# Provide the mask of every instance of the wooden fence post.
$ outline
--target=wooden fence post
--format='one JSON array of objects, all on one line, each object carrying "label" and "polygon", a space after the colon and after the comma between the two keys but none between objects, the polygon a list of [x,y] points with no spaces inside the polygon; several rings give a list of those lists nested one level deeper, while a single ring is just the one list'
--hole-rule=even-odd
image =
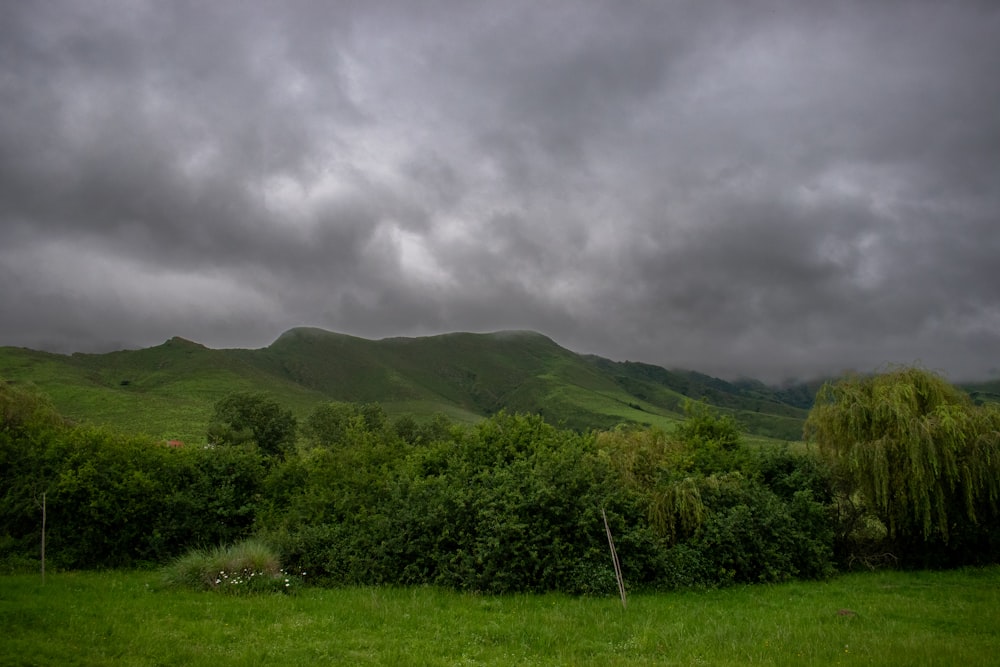
[{"label": "wooden fence post", "polygon": [[41,542],[41,568],[42,584],[45,585],[45,573],[46,559],[45,550],[46,528],[46,495],[43,491],[42,498],[42,519]]}]

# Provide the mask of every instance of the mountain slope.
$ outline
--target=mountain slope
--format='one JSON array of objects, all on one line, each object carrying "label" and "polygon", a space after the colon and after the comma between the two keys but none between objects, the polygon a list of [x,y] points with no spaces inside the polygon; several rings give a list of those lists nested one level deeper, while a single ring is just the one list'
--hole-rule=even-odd
[{"label": "mountain slope", "polygon": [[503,332],[488,334],[455,333],[421,338],[392,338],[374,341],[313,329],[292,329],[263,351],[242,351],[249,363],[341,401],[379,401],[395,412],[403,412],[408,405],[454,406],[470,415],[486,415],[504,409],[545,414],[550,420],[575,428],[610,426],[625,420],[667,425],[677,418],[676,411],[653,409],[645,413],[628,405],[635,402],[615,382],[580,356],[533,332]]},{"label": "mountain slope", "polygon": [[302,418],[323,401],[381,402],[392,416],[409,412],[421,417],[440,412],[455,420],[470,422],[500,410],[541,413],[549,421],[575,429],[608,428],[622,422],[668,427],[681,417],[685,398],[703,399],[735,415],[751,432],[771,437],[798,439],[807,409],[759,383],[732,384],[696,373],[671,371],[655,366],[575,354],[539,333],[513,331],[488,334],[455,333],[421,338],[392,338],[375,341],[312,328],[298,328],[287,331],[266,348],[213,350],[177,337],[151,348],[102,354],[59,355],[18,348],[0,348],[0,379],[38,385],[69,418],[108,424],[161,437],[201,441],[214,403],[233,391],[266,391]]},{"label": "mountain slope", "polygon": [[798,402],[789,402],[780,390],[776,390],[756,381],[747,380],[733,383],[691,371],[672,371],[653,365],[634,362],[616,362],[598,357],[588,357],[592,364],[614,378],[621,388],[637,399],[646,401],[663,409],[681,412],[685,400],[703,400],[723,411],[731,413],[749,431],[756,434],[780,439],[793,440],[801,436],[803,423],[811,406],[811,396],[808,407],[804,407]]},{"label": "mountain slope", "polygon": [[0,379],[33,384],[46,393],[64,416],[75,421],[108,424],[127,431],[195,441],[202,440],[214,403],[231,392],[269,390],[288,406],[300,412],[325,398],[322,394],[272,376],[246,363],[228,350],[213,350],[180,338],[173,338],[158,346],[139,350],[97,354],[60,355],[19,348],[0,348]]}]

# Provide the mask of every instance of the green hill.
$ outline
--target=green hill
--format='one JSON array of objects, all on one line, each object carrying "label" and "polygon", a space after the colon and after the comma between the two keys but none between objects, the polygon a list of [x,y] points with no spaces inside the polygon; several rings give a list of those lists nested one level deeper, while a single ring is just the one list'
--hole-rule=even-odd
[{"label": "green hill", "polygon": [[109,424],[125,430],[190,441],[202,441],[213,404],[234,391],[266,391],[302,418],[324,401],[380,402],[390,415],[411,414],[420,417],[441,413],[456,421],[471,422],[500,410],[540,413],[550,422],[577,429],[608,428],[623,422],[668,427],[681,418],[685,398],[702,399],[734,415],[750,432],[767,437],[798,439],[808,407],[802,399],[753,381],[730,383],[696,373],[671,371],[655,366],[575,354],[539,333],[515,331],[486,334],[456,333],[428,337],[369,340],[312,328],[297,328],[286,332],[265,349],[213,349],[177,337],[152,348],[103,354],[61,355],[18,348],[0,348],[0,377],[10,382],[32,383],[50,396],[60,411],[71,419]]},{"label": "green hill", "polygon": [[1000,403],[1000,379],[991,381],[962,385],[962,388],[966,390],[975,402],[980,404],[987,403]]},{"label": "green hill", "polygon": [[220,398],[235,391],[268,391],[298,413],[306,412],[318,401],[326,400],[322,394],[273,376],[244,362],[235,351],[210,349],[180,338],[173,338],[161,345],[146,349],[99,354],[60,355],[19,348],[0,348],[0,376],[8,381],[33,384],[46,393],[64,416],[75,421],[108,424],[129,432],[142,432],[161,437],[195,441],[204,439],[206,427],[215,402]]}]

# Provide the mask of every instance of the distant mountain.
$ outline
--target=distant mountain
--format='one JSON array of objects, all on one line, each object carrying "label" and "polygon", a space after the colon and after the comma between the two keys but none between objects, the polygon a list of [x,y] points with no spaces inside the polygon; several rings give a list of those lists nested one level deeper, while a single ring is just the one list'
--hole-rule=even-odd
[{"label": "distant mountain", "polygon": [[302,418],[324,401],[380,402],[391,415],[412,414],[419,418],[441,412],[453,420],[471,422],[500,410],[539,413],[552,423],[575,429],[608,428],[623,422],[668,427],[683,417],[683,403],[688,398],[705,401],[735,416],[752,435],[797,440],[817,386],[799,385],[778,389],[753,380],[729,382],[691,371],[672,371],[649,364],[622,362],[572,352],[537,332],[511,331],[486,334],[456,333],[428,337],[369,340],[313,328],[293,328],[264,349],[213,349],[176,337],[156,347],[103,354],[60,355],[21,348],[0,347],[0,379],[33,384],[51,396],[54,403],[67,417],[170,438],[201,440],[215,401],[233,391],[267,391]]},{"label": "distant mountain", "polygon": [[989,402],[996,403],[1000,403],[1000,380],[994,380],[992,381],[966,384],[962,386],[970,395],[975,402],[980,404]]}]

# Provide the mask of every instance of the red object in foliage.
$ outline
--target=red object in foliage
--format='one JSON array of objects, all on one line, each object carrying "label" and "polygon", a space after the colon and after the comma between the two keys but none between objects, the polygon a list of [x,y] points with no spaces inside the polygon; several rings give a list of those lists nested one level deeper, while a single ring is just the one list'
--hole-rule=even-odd
[{"label": "red object in foliage", "polygon": [[185,445],[182,441],[174,439],[175,440],[168,440],[166,444],[170,447],[174,447],[177,448],[182,447]]}]

